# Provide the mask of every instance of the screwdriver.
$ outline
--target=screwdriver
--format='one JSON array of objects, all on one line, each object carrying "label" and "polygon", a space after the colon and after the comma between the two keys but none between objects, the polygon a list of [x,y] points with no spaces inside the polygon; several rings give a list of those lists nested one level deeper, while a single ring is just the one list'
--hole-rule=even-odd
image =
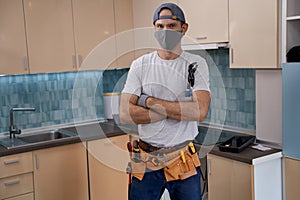
[{"label": "screwdriver", "polygon": [[183,151],[180,151],[182,161],[184,162],[182,163],[186,163],[186,159]]},{"label": "screwdriver", "polygon": [[191,142],[189,143],[189,147],[190,149],[192,154],[196,153],[196,152],[193,142]]}]

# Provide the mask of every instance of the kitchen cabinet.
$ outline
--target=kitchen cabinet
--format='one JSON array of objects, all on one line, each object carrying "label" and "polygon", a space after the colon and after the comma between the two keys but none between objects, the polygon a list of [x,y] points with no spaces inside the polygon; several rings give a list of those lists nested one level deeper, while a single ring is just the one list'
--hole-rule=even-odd
[{"label": "kitchen cabinet", "polygon": [[164,0],[133,0],[133,13],[134,35],[135,39],[134,37],[135,56],[136,58],[146,53],[152,52],[155,48],[159,48],[159,46],[154,36],[153,17],[155,11],[162,3],[166,3],[171,2],[177,4],[178,4],[178,0],[170,0],[172,1]]},{"label": "kitchen cabinet", "polygon": [[189,27],[186,35],[183,39],[182,44],[193,44],[202,43],[200,44],[209,43],[219,43],[228,42],[229,38],[228,33],[228,0],[190,0],[192,1],[179,0],[179,5],[183,10],[185,14],[186,20],[189,25]]},{"label": "kitchen cabinet", "polygon": [[114,9],[115,19],[116,41],[116,45],[117,57],[116,64],[117,68],[126,68],[130,66],[134,58],[134,41],[133,20],[133,5],[132,0],[114,0]]},{"label": "kitchen cabinet", "polygon": [[208,195],[210,200],[224,199],[233,200],[241,200],[239,199],[248,200],[252,200],[252,186],[251,179],[253,175],[253,171],[252,170],[251,165],[232,160],[220,157],[214,155],[208,154],[208,158],[210,167],[208,174]]},{"label": "kitchen cabinet", "polygon": [[[132,0],[113,0],[73,0],[74,22],[75,43],[77,55],[77,62],[80,70],[100,69],[113,68],[128,67],[133,59],[133,53],[127,51],[134,51],[133,44],[133,34],[132,27],[133,29],[132,12]],[[124,31],[130,31],[126,33],[118,34]]]},{"label": "kitchen cabinet", "polygon": [[33,200],[33,167],[32,152],[22,153],[14,155],[0,157],[0,199],[7,199],[11,200],[13,199],[22,200],[20,199],[29,200]]},{"label": "kitchen cabinet", "polygon": [[299,0],[282,0],[282,59],[282,63],[286,63],[286,55],[287,53],[292,47],[300,45],[300,38],[299,34],[300,30],[300,4]]},{"label": "kitchen cabinet", "polygon": [[76,68],[75,51],[74,42],[73,25],[71,1],[69,0],[24,0],[24,6],[26,26],[27,45],[29,59],[30,73],[51,72],[74,71]]},{"label": "kitchen cabinet", "polygon": [[285,174],[284,178],[285,186],[285,198],[283,199],[292,200],[296,200],[300,199],[299,189],[300,179],[300,160],[293,159],[291,158],[285,157],[284,160],[284,168]]},{"label": "kitchen cabinet", "polygon": [[10,198],[6,199],[7,200],[34,200],[34,196],[33,193],[30,193],[26,194]]},{"label": "kitchen cabinet", "polygon": [[96,140],[92,141],[88,141],[88,153],[90,181],[90,196],[91,200],[106,199],[127,199],[128,193],[128,175],[125,170],[129,161],[129,154],[127,150],[126,145],[129,140],[128,135],[122,135],[124,136],[119,136]]},{"label": "kitchen cabinet", "polygon": [[259,0],[244,1],[238,0],[229,0],[229,30],[230,46],[231,50],[230,55],[230,68],[279,68],[278,59],[278,54],[279,50],[278,48],[279,42],[278,37],[279,11],[278,13],[279,4],[279,0],[267,0],[263,1]]},{"label": "kitchen cabinet", "polygon": [[33,152],[34,160],[34,180],[35,200],[54,200],[64,200],[68,199],[77,200],[88,200],[88,186],[87,163],[86,149],[84,143],[77,143],[73,144],[56,147],[45,149],[38,150]]},{"label": "kitchen cabinet", "polygon": [[133,0],[133,8],[134,12],[133,14],[134,28],[140,28],[153,27],[153,16],[155,11],[160,5],[164,3],[168,3],[172,2],[173,3],[178,4],[178,0],[170,0],[172,1],[164,0],[150,0],[152,1],[146,0]]},{"label": "kitchen cabinet", "polygon": [[115,33],[114,21],[115,23],[114,14],[114,6],[112,0],[73,0],[74,25],[75,41],[76,50],[78,63],[79,65],[79,70],[98,69],[104,69],[112,62],[113,62],[116,56],[116,47],[114,35]]},{"label": "kitchen cabinet", "polygon": [[0,28],[1,26],[0,33],[0,74],[21,74],[28,73],[28,62],[27,57],[26,42],[24,20],[23,7],[22,0],[0,0]]},{"label": "kitchen cabinet", "polygon": [[249,200],[253,199],[260,200],[282,200],[281,167],[281,152],[275,153],[253,159],[251,163],[247,163],[216,155],[210,153],[207,155],[208,185],[208,195],[210,200],[217,200],[221,199],[226,200]]}]

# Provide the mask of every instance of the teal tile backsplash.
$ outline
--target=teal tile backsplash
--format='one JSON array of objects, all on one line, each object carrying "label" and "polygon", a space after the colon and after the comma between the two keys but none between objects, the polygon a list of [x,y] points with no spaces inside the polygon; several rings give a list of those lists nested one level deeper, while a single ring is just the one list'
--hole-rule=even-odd
[{"label": "teal tile backsplash", "polygon": [[9,110],[13,107],[32,107],[36,108],[36,112],[17,112],[15,115],[15,124],[21,129],[52,125],[93,119],[103,117],[103,104],[102,89],[103,71],[83,71],[81,72],[51,73],[23,75],[4,76],[0,77],[0,132],[8,131],[9,123]]},{"label": "teal tile backsplash", "polygon": [[229,69],[229,49],[225,48],[220,49],[214,50],[191,51],[191,53],[199,54],[205,58],[208,64],[210,73],[210,85],[212,98],[209,113],[205,122],[223,125],[237,127],[248,129],[255,130],[255,69]]},{"label": "teal tile backsplash", "polygon": [[[127,76],[128,69],[113,69],[115,70],[95,71],[87,71],[59,73],[0,76],[0,132],[4,132],[8,131],[9,123],[9,109],[13,107],[32,107],[36,108],[36,112],[20,112],[15,115],[15,123],[20,129],[30,128],[88,120],[104,117],[103,100],[103,93],[112,92],[121,92]],[[212,97],[211,105],[206,122],[250,129],[255,130],[255,70],[251,69],[229,69],[229,53],[228,49],[217,49],[219,50],[197,51],[193,51],[192,53],[200,54],[206,58],[209,66]]]}]

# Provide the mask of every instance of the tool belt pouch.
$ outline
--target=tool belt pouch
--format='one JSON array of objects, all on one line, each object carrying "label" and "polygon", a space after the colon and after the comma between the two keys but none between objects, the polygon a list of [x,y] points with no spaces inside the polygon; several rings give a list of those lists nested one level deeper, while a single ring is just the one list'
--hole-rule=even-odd
[{"label": "tool belt pouch", "polygon": [[136,162],[132,160],[130,161],[131,165],[131,172],[132,176],[133,176],[140,180],[140,182],[143,178],[146,170],[146,163],[141,161],[137,162]]},{"label": "tool belt pouch", "polygon": [[197,153],[192,154],[188,151],[185,151],[186,162],[184,163],[180,155],[174,162],[173,162],[165,167],[164,168],[164,173],[167,181],[179,180],[183,180],[188,178],[192,176],[197,174],[196,166],[197,167],[199,167],[201,164]]}]

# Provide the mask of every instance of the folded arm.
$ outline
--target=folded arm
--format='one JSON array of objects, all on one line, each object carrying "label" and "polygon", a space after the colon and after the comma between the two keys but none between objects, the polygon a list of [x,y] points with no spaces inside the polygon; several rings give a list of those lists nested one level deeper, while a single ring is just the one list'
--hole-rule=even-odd
[{"label": "folded arm", "polygon": [[175,102],[167,101],[152,97],[149,97],[146,102],[146,106],[152,110],[156,112],[161,114],[166,113],[167,117],[170,118],[181,121],[204,121],[207,115],[210,103],[210,94],[208,91],[200,90],[198,91],[193,92],[193,101],[183,102]]},{"label": "folded arm", "polygon": [[120,119],[121,123],[128,124],[142,124],[154,122],[169,118],[181,121],[204,121],[207,115],[210,103],[210,93],[207,91],[194,91],[193,94],[193,101],[185,102],[173,102],[159,99],[153,97],[149,97],[146,102],[146,106],[150,109],[145,108],[141,106],[137,105],[138,96],[126,93],[121,95],[120,110]]},{"label": "folded arm", "polygon": [[165,115],[167,114],[162,112],[160,113],[154,111],[137,105],[137,101],[139,97],[135,95],[126,93],[122,93],[120,103],[120,108],[119,112],[120,122],[124,124],[144,124],[159,121],[164,119],[168,116]]}]

